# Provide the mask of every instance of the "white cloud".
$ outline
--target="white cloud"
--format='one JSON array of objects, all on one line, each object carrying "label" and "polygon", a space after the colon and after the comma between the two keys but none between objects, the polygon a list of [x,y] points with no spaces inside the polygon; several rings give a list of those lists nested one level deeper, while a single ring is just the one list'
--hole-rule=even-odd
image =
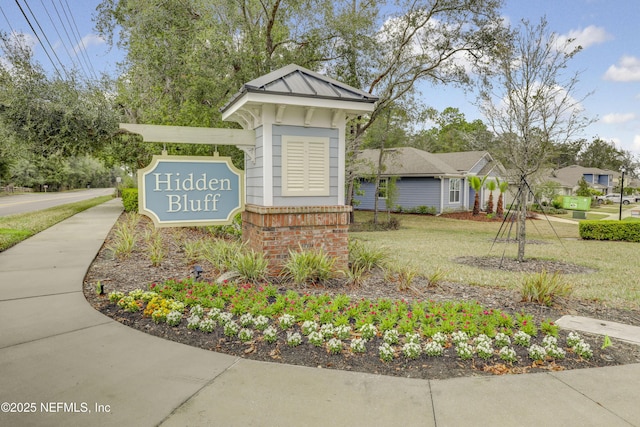
[{"label": "white cloud", "polygon": [[600,44],[613,39],[613,36],[607,32],[603,27],[597,27],[592,25],[583,29],[577,30],[572,30],[566,35],[562,35],[558,36],[558,45],[562,46],[570,39],[575,39],[571,44],[572,47],[578,45],[585,49],[593,45]]},{"label": "white cloud", "polygon": [[619,124],[628,122],[635,119],[636,117],[635,113],[612,113],[606,115],[602,117],[602,122],[606,124]]},{"label": "white cloud", "polygon": [[82,49],[87,50],[91,46],[97,46],[105,43],[105,40],[101,37],[97,35],[93,34],[89,34],[84,36],[79,44],[74,47],[74,53],[78,54]]},{"label": "white cloud", "polygon": [[632,56],[623,56],[616,65],[611,65],[606,72],[603,77],[605,80],[609,80],[623,82],[640,81],[640,59]]}]

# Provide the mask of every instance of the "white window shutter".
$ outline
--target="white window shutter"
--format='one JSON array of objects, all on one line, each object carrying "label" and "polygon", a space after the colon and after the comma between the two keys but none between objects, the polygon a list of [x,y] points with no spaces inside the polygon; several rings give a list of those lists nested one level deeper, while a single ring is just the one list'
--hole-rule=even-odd
[{"label": "white window shutter", "polygon": [[330,196],[329,153],[329,138],[283,136],[282,143],[282,196]]}]

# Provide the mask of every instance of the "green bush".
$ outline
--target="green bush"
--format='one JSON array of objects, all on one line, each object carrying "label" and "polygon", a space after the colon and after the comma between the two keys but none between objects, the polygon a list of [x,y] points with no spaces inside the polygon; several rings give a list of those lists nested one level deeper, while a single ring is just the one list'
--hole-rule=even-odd
[{"label": "green bush", "polygon": [[581,221],[579,225],[579,232],[582,239],[589,240],[608,240],[617,241],[640,242],[640,222],[628,221]]},{"label": "green bush", "polygon": [[122,191],[122,200],[125,212],[138,212],[138,188],[123,188]]},{"label": "green bush", "polygon": [[551,274],[544,271],[541,273],[530,275],[525,278],[520,287],[522,301],[529,302],[534,302],[550,306],[559,297],[568,297],[572,292],[572,286],[561,278],[558,272]]},{"label": "green bush", "polygon": [[298,252],[289,251],[289,258],[283,268],[283,272],[285,279],[292,280],[294,283],[299,285],[311,282],[314,283],[323,283],[332,277],[333,273],[333,267],[335,259],[326,254],[322,249],[316,250],[301,250]]}]

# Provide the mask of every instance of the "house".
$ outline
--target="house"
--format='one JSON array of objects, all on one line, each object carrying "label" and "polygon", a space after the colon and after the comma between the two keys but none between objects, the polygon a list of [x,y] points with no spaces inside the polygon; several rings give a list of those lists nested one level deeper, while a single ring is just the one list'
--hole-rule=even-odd
[{"label": "house", "polygon": [[[382,158],[382,167],[380,189],[376,190],[374,181],[380,156],[380,149],[363,150],[357,154],[357,175],[360,179],[360,194],[355,196],[358,203],[356,209],[373,210],[376,196],[378,199],[378,209],[386,209],[388,181],[395,178],[396,193],[392,210],[406,210],[424,206],[434,209],[438,213],[455,210],[470,210],[473,206],[475,193],[468,183],[471,176],[487,177],[491,179],[504,176],[504,168],[485,151],[478,151],[451,153],[431,153],[410,147],[399,147],[384,150]],[[483,207],[490,193],[484,187],[481,191],[481,202]],[[497,193],[493,200],[497,200]]]},{"label": "house", "polygon": [[562,195],[573,195],[578,188],[579,181],[584,178],[588,185],[592,188],[605,194],[612,193],[614,186],[618,184],[619,172],[597,168],[590,168],[576,165],[572,165],[551,172],[547,180],[559,183]]}]

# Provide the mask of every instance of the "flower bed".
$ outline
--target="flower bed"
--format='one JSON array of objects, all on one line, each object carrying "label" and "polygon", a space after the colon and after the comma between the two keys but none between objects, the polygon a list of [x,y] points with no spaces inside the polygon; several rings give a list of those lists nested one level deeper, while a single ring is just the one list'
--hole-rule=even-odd
[{"label": "flower bed", "polygon": [[505,368],[489,370],[498,373],[520,371],[508,368],[518,365],[553,368],[570,356],[574,361],[587,363],[593,355],[592,347],[576,333],[569,333],[561,341],[558,327],[549,320],[536,324],[530,315],[523,313],[513,316],[499,310],[487,309],[475,302],[453,302],[413,301],[384,299],[370,300],[364,298],[355,300],[345,295],[310,295],[289,290],[282,292],[272,285],[259,286],[231,283],[208,283],[185,279],[153,284],[146,291],[137,289],[128,293],[116,292],[109,294],[109,300],[123,312],[144,317],[173,329],[185,328],[203,336],[215,335],[217,339],[252,346],[263,344],[278,349],[286,346],[294,350],[322,349],[332,357],[375,357],[382,363],[397,361],[428,361],[437,358],[457,358],[461,361],[480,361],[488,367],[504,364]]}]

